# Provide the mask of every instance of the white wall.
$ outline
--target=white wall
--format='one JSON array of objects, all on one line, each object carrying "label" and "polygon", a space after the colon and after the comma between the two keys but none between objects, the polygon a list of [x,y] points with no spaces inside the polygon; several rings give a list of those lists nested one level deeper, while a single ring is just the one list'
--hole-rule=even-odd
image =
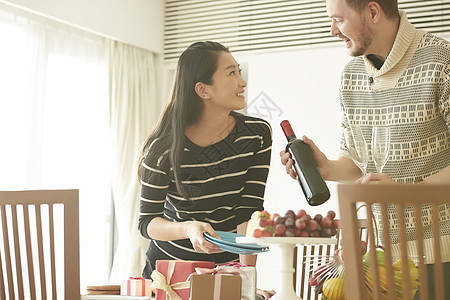
[{"label": "white wall", "polygon": [[156,53],[161,54],[163,50],[164,14],[165,0],[159,0],[58,0],[0,0],[2,2],[23,8],[33,12],[92,32],[119,41],[152,51]]},{"label": "white wall", "polygon": [[[248,64],[248,85],[247,90],[248,114],[266,119],[271,124],[273,132],[273,146],[271,163],[265,197],[265,208],[271,213],[278,213],[283,214],[289,209],[296,211],[302,208],[313,216],[317,213],[325,214],[332,209],[339,215],[335,183],[327,182],[332,196],[325,204],[315,207],[309,206],[297,181],[289,178],[280,162],[279,152],[285,148],[286,140],[279,124],[284,119],[289,120],[297,136],[305,135],[313,139],[320,149],[330,158],[336,158],[339,148],[340,126],[340,118],[341,114],[338,99],[338,89],[340,72],[350,58],[344,46],[338,42],[337,46],[312,48],[286,52],[246,55],[234,55],[238,62]],[[280,268],[279,250],[272,246],[271,251],[258,255],[258,287],[265,289],[278,289],[279,284],[277,275],[275,281],[272,273]]]}]

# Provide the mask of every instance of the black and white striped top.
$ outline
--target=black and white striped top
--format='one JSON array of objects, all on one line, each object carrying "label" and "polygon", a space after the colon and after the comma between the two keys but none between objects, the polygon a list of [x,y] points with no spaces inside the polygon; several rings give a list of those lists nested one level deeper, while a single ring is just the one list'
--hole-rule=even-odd
[{"label": "black and white striped top", "polygon": [[[184,156],[182,160],[181,171],[182,182],[191,196],[190,202],[183,198],[177,191],[170,163],[167,157],[167,151],[153,160],[147,156],[141,166],[141,187],[139,229],[143,236],[150,239],[147,232],[147,226],[154,217],[161,217],[172,222],[180,222],[194,220],[210,223],[215,230],[235,232],[238,225],[249,220],[251,215],[254,211],[263,209],[264,192],[269,169],[272,143],[272,134],[270,125],[265,120],[232,113],[236,120],[235,126],[230,134],[221,141],[206,147],[200,147],[185,137]],[[148,278],[155,266],[155,261],[159,259],[175,259],[213,261],[219,264],[238,260],[238,255],[226,252],[207,254],[195,251],[188,239],[164,242],[151,239],[147,252],[147,260],[143,275]]]}]

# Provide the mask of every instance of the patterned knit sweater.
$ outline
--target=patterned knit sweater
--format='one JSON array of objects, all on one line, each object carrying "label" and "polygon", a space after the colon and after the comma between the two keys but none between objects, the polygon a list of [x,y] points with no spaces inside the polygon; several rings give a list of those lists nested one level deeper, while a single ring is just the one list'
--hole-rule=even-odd
[{"label": "patterned knit sweater", "polygon": [[[340,102],[343,112],[342,129],[355,124],[360,126],[370,146],[372,126],[387,126],[391,128],[391,145],[389,159],[383,171],[397,182],[404,183],[420,182],[425,178],[440,171],[450,165],[450,43],[433,35],[417,29],[409,22],[404,12],[401,12],[401,19],[398,33],[390,53],[381,68],[377,69],[367,57],[358,57],[349,62],[341,75]],[[450,207],[441,207],[441,239],[444,252],[444,261],[450,261]],[[414,213],[406,207],[406,224],[409,231],[408,240],[415,240],[413,219]],[[398,243],[398,236],[395,230],[395,211],[391,209],[392,244]],[[340,156],[350,157],[342,136]],[[369,159],[368,172],[376,172],[369,146]],[[426,262],[434,262],[433,254],[428,252]],[[429,214],[428,208],[424,208],[422,213]],[[431,245],[432,239],[424,240]],[[416,253],[411,247],[410,252]]]}]

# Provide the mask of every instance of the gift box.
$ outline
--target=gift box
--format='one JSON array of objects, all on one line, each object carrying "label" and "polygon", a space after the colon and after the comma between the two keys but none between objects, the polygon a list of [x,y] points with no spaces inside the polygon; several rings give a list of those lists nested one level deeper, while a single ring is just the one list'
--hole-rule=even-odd
[{"label": "gift box", "polygon": [[218,269],[231,268],[238,268],[242,271],[241,275],[242,281],[242,285],[241,289],[242,293],[241,300],[256,300],[256,284],[257,280],[256,275],[257,277],[256,268],[253,266],[249,266],[241,263],[233,262],[225,265],[221,265],[217,267]]},{"label": "gift box", "polygon": [[241,292],[242,280],[239,275],[225,274],[218,274],[214,275],[210,274],[193,274],[191,278],[190,300],[241,300]]},{"label": "gift box", "polygon": [[189,300],[189,295],[190,283],[188,279],[191,274],[195,272],[195,268],[215,268],[215,262],[198,261],[168,260],[156,260],[156,269],[152,272],[151,276],[153,280],[152,287],[155,292],[155,300]]},{"label": "gift box", "polygon": [[133,296],[147,296],[151,297],[152,295],[152,290],[151,286],[152,280],[141,278],[143,277],[130,277],[126,280],[122,280],[121,285],[120,291],[120,295]]}]

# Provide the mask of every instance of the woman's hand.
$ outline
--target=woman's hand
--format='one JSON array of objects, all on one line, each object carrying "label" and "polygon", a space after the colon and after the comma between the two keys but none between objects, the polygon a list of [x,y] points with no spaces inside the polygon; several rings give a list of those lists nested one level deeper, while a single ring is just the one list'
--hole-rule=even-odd
[{"label": "woman's hand", "polygon": [[272,290],[267,290],[257,289],[256,291],[257,295],[265,299],[269,299],[274,295],[275,295],[276,292]]},{"label": "woman's hand", "polygon": [[210,224],[202,222],[196,221],[187,221],[186,224],[186,234],[192,243],[193,247],[196,251],[201,251],[209,254],[221,251],[219,247],[207,241],[204,237],[205,232],[211,235],[212,237],[220,239],[219,235],[213,229]]},{"label": "woman's hand", "polygon": [[368,174],[356,180],[355,183],[365,184],[376,183],[391,184],[396,183],[391,177],[386,174],[382,173],[368,173]]}]

